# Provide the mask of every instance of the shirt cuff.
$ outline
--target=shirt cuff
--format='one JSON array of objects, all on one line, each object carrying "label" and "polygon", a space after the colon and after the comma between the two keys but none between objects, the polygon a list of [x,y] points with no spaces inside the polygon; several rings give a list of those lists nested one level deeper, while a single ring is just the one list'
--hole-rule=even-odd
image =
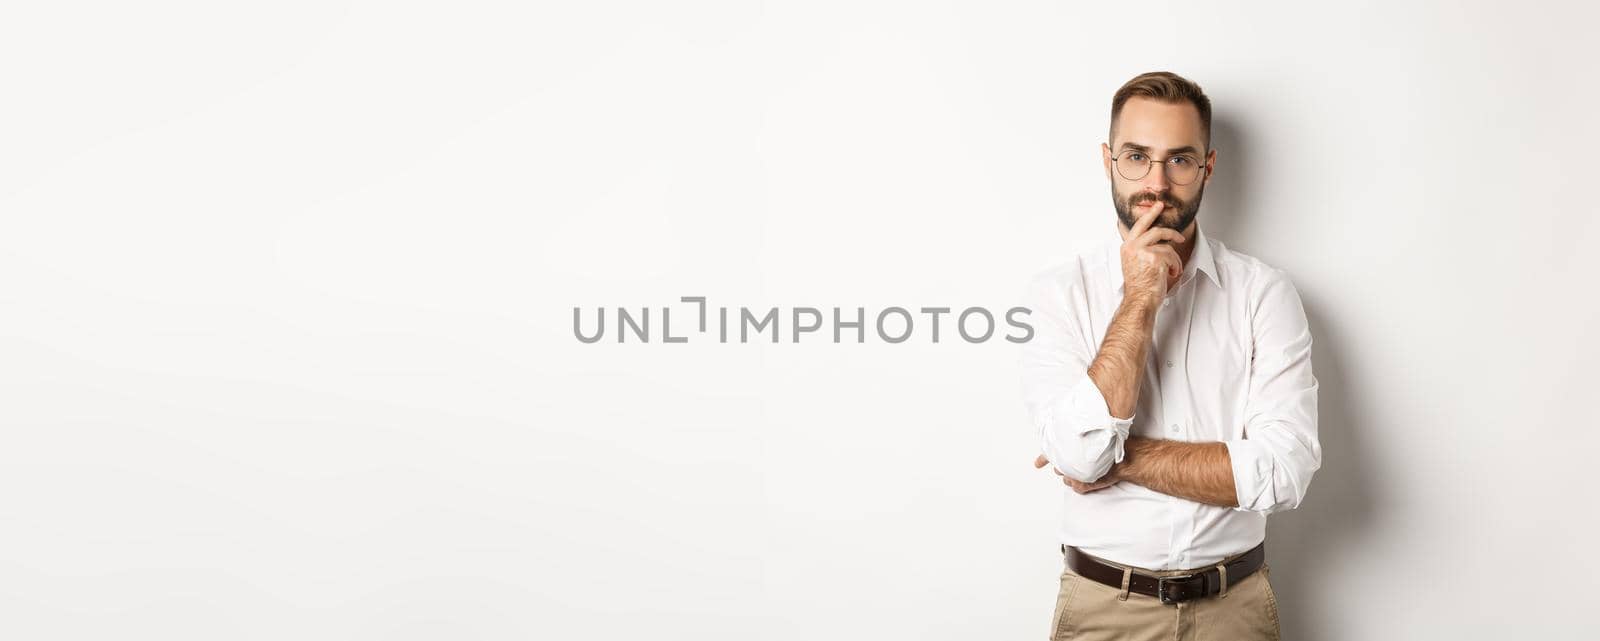
[{"label": "shirt cuff", "polygon": [[[1059,418],[1069,418],[1065,425],[1071,428],[1072,432],[1063,435],[1080,441],[1085,453],[1103,451],[1107,449],[1114,451],[1113,463],[1120,463],[1124,457],[1124,450],[1120,445],[1129,435],[1134,416],[1124,419],[1115,417],[1110,414],[1107,403],[1101,391],[1091,377],[1085,376],[1063,400]],[[1097,431],[1102,432],[1099,438],[1083,438]]]}]

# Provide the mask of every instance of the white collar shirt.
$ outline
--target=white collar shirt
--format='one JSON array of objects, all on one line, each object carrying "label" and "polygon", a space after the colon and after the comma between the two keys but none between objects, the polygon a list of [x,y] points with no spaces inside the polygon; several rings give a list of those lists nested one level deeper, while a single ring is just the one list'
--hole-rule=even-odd
[{"label": "white collar shirt", "polygon": [[1124,439],[1133,436],[1196,442],[1224,442],[1229,453],[1238,507],[1220,507],[1162,494],[1126,481],[1081,495],[1064,485],[1059,541],[1113,562],[1154,570],[1204,568],[1264,541],[1266,514],[1298,506],[1322,458],[1317,433],[1317,383],[1311,368],[1312,339],[1299,295],[1286,273],[1206,237],[1197,227],[1195,246],[1179,282],[1167,295],[1157,312],[1134,415],[1126,419],[1112,416],[1103,395],[1086,373],[1122,300],[1121,238],[1033,277],[1025,303],[1034,319],[1035,335],[1021,347],[1020,360],[1024,401],[1044,455],[1062,473],[1086,482],[1098,478],[1123,458]]}]

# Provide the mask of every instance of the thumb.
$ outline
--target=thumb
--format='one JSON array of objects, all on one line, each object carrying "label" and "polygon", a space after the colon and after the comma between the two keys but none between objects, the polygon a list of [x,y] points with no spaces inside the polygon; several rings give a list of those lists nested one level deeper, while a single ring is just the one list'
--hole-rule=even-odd
[{"label": "thumb", "polygon": [[1041,468],[1048,464],[1048,461],[1044,455],[1040,453],[1034,461],[1034,468]]}]

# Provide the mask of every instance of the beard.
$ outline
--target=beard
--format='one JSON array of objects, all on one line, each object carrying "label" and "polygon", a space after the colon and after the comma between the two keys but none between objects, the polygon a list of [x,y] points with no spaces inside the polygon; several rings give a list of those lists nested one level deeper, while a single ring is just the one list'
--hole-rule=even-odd
[{"label": "beard", "polygon": [[1153,223],[1153,227],[1165,227],[1180,232],[1184,231],[1197,216],[1202,200],[1204,187],[1202,186],[1191,201],[1186,202],[1166,193],[1158,195],[1151,192],[1139,192],[1125,199],[1119,196],[1113,186],[1113,201],[1118,217],[1125,226],[1131,230],[1137,220],[1132,213],[1133,209],[1143,203],[1160,201],[1165,205],[1163,212]]}]

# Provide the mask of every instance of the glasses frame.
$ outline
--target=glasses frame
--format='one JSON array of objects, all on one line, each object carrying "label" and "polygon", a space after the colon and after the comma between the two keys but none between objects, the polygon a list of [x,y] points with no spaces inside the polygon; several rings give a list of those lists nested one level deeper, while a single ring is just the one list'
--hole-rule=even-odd
[{"label": "glasses frame", "polygon": [[1195,177],[1186,182],[1179,182],[1172,178],[1170,171],[1165,169],[1166,162],[1176,157],[1186,156],[1190,154],[1179,154],[1162,159],[1158,162],[1153,156],[1144,173],[1137,177],[1130,177],[1122,172],[1118,163],[1120,157],[1129,153],[1139,153],[1149,155],[1146,151],[1135,149],[1125,149],[1111,157],[1113,168],[1116,174],[1126,180],[1133,181],[1138,181],[1149,175],[1155,165],[1163,165],[1163,171],[1168,180],[1176,185],[1186,186],[1194,183],[1206,169],[1206,158],[1210,155],[1211,149],[1207,149],[1203,155],[1196,160],[1199,168]]}]

